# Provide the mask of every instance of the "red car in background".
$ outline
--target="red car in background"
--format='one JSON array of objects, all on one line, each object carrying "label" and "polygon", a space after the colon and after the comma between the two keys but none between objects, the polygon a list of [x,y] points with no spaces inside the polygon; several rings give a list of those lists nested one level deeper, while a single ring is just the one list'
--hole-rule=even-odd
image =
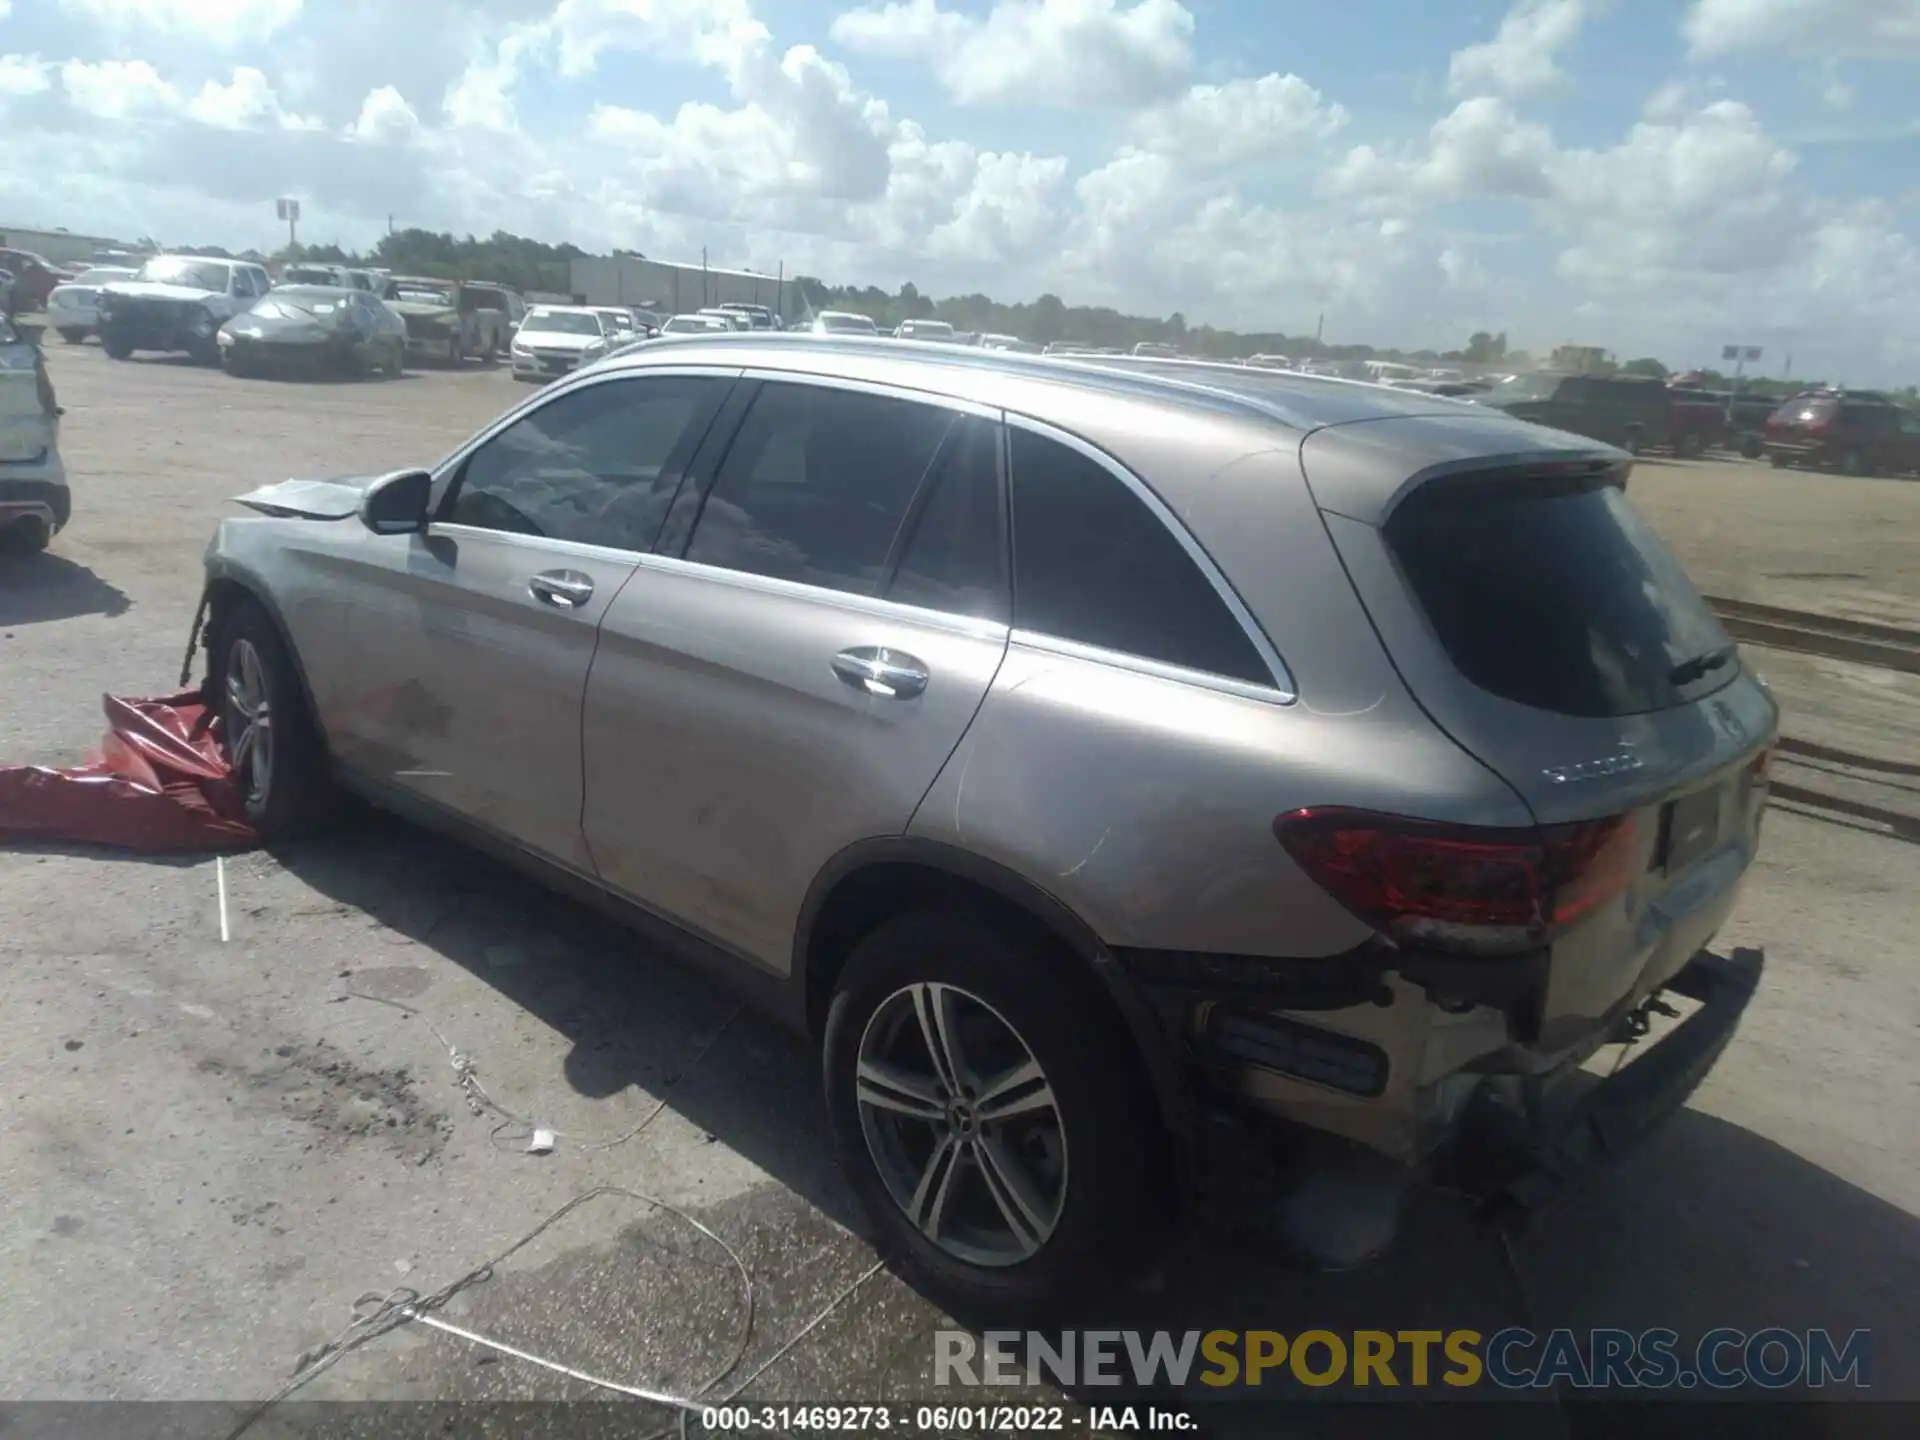
[{"label": "red car in background", "polygon": [[48,296],[56,286],[69,282],[73,277],[72,273],[54,265],[36,253],[10,248],[0,248],[0,268],[11,272],[14,278],[14,305],[17,310],[40,310],[46,307]]},{"label": "red car in background", "polygon": [[1846,475],[1896,475],[1920,473],[1920,414],[1892,402],[1877,391],[1822,390],[1803,393],[1779,406],[1765,424],[1765,450],[1775,468],[1798,465],[1837,470]]}]

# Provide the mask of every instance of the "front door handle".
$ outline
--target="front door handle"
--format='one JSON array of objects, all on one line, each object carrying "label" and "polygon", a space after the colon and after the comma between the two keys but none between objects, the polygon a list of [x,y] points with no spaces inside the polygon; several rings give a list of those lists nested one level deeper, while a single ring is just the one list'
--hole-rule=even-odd
[{"label": "front door handle", "polygon": [[576,608],[591,598],[594,590],[592,579],[581,572],[570,570],[540,572],[529,579],[528,588],[533,597],[541,602],[565,609]]},{"label": "front door handle", "polygon": [[930,677],[924,662],[909,654],[879,646],[851,647],[836,654],[831,661],[831,669],[843,682],[867,694],[883,698],[906,699],[917,697],[925,691]]}]

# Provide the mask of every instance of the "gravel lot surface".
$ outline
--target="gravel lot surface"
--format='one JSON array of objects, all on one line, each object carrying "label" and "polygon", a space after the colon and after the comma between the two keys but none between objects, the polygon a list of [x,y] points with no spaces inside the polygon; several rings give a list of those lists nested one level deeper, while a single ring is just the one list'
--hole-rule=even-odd
[{"label": "gravel lot surface", "polygon": [[[363,1292],[438,1288],[498,1253],[571,1197],[603,1185],[645,1192],[723,1236],[754,1275],[754,1316],[737,1379],[771,1356],[873,1263],[823,1138],[812,1059],[799,1045],[594,917],[437,838],[372,818],[336,835],[226,863],[230,940],[219,939],[216,866],[46,852],[0,853],[0,990],[12,1030],[0,1053],[0,1274],[0,1399],[248,1402],[274,1393],[308,1351],[342,1329]],[[1875,1395],[1920,1401],[1920,934],[1915,847],[1873,823],[1782,805],[1725,943],[1766,945],[1770,976],[1739,1037],[1687,1111],[1627,1165],[1602,1177],[1508,1250],[1443,1196],[1423,1199],[1395,1250],[1361,1274],[1320,1277],[1196,1236],[1156,1282],[1094,1319],[1149,1328],[1499,1328],[1503,1324],[1872,1329]],[[109,363],[95,347],[52,349],[77,516],[46,557],[0,571],[0,729],[8,761],[73,762],[95,740],[102,691],[155,695],[172,689],[199,585],[199,554],[229,496],[272,479],[428,463],[525,392],[497,370],[416,373],[396,382],[326,385],[245,382],[165,361]],[[612,1195],[577,1210],[446,1307],[447,1319],[589,1372],[664,1389],[696,1389],[733,1359],[745,1313],[731,1261],[682,1218]],[[1645,463],[1630,489],[1708,592],[1920,625],[1920,485],[1796,474],[1738,462]],[[858,1400],[927,1394],[936,1312],[882,1272],[754,1383],[755,1398]],[[578,1383],[413,1325],[346,1355],[302,1399],[553,1399],[591,1393]],[[1920,758],[1912,682],[1801,657],[1766,657],[1796,736],[1872,756]],[[494,1099],[564,1136],[544,1158],[468,1106],[449,1043]],[[1575,1405],[1515,1409],[1499,1434],[1599,1434]],[[1920,778],[1866,779],[1886,803],[1920,811]],[[1368,1434],[1431,1433],[1421,1412],[1397,1409],[1368,1422]],[[285,1412],[258,1433],[320,1433],[328,1415]]]}]

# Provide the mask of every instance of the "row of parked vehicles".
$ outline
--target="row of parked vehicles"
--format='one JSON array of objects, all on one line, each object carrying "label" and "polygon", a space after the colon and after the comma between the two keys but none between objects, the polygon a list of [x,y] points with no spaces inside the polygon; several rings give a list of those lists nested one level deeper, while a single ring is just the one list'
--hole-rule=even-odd
[{"label": "row of parked vehicles", "polygon": [[736,305],[665,317],[637,306],[533,305],[503,285],[323,264],[288,265],[276,278],[254,261],[161,254],[136,267],[94,267],[53,287],[44,298],[48,328],[75,345],[96,335],[110,357],[123,360],[139,352],[181,353],[241,375],[295,369],[397,375],[411,359],[454,364],[510,358],[516,378],[550,379],[639,338],[660,334],[780,328],[777,317],[765,306]]}]

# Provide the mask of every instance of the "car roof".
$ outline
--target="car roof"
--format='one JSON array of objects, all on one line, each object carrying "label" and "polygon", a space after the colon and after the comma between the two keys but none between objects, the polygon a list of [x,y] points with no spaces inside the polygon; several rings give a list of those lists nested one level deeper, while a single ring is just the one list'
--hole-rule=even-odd
[{"label": "car roof", "polygon": [[[889,384],[1029,415],[1072,430],[1075,415],[1103,414],[1099,429],[1141,435],[1179,425],[1180,419],[1229,427],[1242,455],[1257,449],[1293,449],[1312,431],[1336,432],[1316,441],[1313,489],[1321,504],[1363,521],[1384,514],[1410,478],[1439,466],[1464,466],[1483,458],[1515,463],[1581,458],[1625,462],[1625,455],[1599,443],[1549,430],[1472,402],[1377,385],[1206,361],[1123,356],[1052,356],[871,337],[757,331],[665,337],[623,349],[596,368],[602,370],[705,363],[729,368],[792,372],[796,379],[833,378]],[[1182,501],[1170,493],[1163,497],[1179,511]],[[1180,483],[1206,483],[1198,474]],[[1166,418],[1156,427],[1153,409]]]},{"label": "car roof", "polygon": [[616,307],[602,307],[565,304],[543,304],[529,306],[529,315],[540,314],[573,314],[596,315]]},{"label": "car roof", "polygon": [[348,286],[307,283],[296,283],[277,286],[274,293],[281,296],[290,295],[314,295],[327,296],[352,295],[359,292]]}]

